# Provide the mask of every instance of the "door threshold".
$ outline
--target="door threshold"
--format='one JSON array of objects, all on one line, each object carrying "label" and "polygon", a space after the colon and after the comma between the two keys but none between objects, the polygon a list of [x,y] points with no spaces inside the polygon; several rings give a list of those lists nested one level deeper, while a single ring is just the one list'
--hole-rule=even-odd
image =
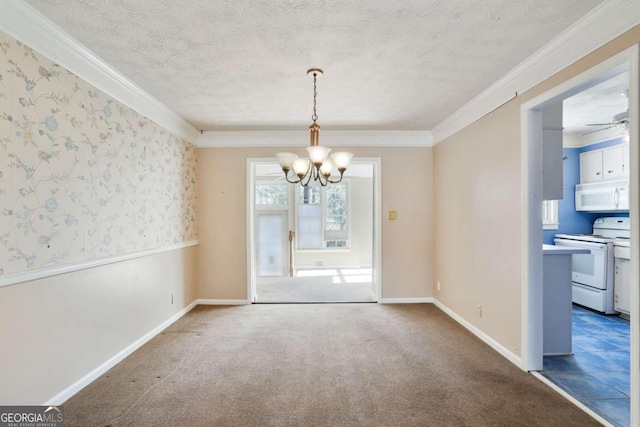
[{"label": "door threshold", "polygon": [[280,302],[274,301],[256,301],[251,304],[374,304],[378,301],[284,301]]}]

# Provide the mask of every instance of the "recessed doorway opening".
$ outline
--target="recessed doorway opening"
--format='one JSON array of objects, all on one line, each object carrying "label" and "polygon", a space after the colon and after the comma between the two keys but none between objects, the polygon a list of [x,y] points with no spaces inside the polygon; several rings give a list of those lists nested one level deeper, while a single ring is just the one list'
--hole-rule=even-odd
[{"label": "recessed doorway opening", "polygon": [[[602,421],[622,425],[637,425],[640,420],[640,365],[639,361],[640,343],[640,291],[637,257],[630,260],[627,284],[630,291],[624,308],[616,301],[613,258],[604,257],[604,246],[611,246],[624,237],[632,252],[638,250],[639,224],[637,191],[630,191],[628,197],[618,198],[624,189],[614,191],[611,207],[608,198],[603,206],[585,202],[586,190],[598,190],[613,182],[624,181],[629,188],[638,187],[638,46],[634,46],[555,88],[523,104],[521,112],[524,221],[523,226],[523,296],[522,341],[523,369],[536,372],[537,376],[580,407]],[[623,103],[608,112],[602,105],[592,111],[606,116],[596,121],[583,117],[588,101],[616,88]],[[627,217],[630,225],[625,234],[606,235],[595,230],[610,219],[621,223]],[[619,152],[624,176],[618,176],[616,168],[606,166],[590,175],[596,156],[600,155],[602,165],[612,163],[611,158]],[[566,135],[572,110],[581,118],[577,135]],[[597,271],[602,272],[602,279],[590,283],[584,267],[598,267],[597,258],[602,260],[604,266],[590,275],[598,279]],[[579,243],[599,236],[604,242],[586,249]],[[573,252],[563,254],[557,250],[560,245]],[[562,256],[568,257],[568,263],[552,261]],[[572,240],[574,245],[562,245],[564,238]],[[631,321],[617,317],[626,311]]]},{"label": "recessed doorway opening", "polygon": [[377,302],[380,294],[379,248],[380,210],[379,159],[359,159],[351,164],[342,182],[325,186],[303,186],[287,183],[277,162],[272,159],[248,159],[248,240],[249,290],[252,303]]}]

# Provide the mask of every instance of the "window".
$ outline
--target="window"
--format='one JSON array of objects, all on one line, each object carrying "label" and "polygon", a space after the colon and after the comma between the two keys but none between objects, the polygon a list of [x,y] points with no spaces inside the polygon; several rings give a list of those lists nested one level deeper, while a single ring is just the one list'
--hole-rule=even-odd
[{"label": "window", "polygon": [[298,249],[349,249],[349,187],[347,182],[332,184],[326,187],[313,186],[299,187],[297,205],[297,239]]},{"label": "window", "polygon": [[558,200],[545,200],[542,204],[542,209],[543,229],[559,229],[558,216]]},{"label": "window", "polygon": [[288,206],[288,189],[287,184],[256,184],[255,189],[255,205],[265,205]]}]

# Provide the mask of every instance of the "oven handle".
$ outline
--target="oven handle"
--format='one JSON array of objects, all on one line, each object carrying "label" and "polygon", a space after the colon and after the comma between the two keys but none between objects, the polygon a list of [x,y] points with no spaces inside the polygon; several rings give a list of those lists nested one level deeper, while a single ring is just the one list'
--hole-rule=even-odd
[{"label": "oven handle", "polygon": [[579,241],[568,239],[564,239],[558,238],[553,241],[559,246],[568,246],[581,247],[590,249],[595,250],[606,250],[606,244],[597,243],[591,242]]}]

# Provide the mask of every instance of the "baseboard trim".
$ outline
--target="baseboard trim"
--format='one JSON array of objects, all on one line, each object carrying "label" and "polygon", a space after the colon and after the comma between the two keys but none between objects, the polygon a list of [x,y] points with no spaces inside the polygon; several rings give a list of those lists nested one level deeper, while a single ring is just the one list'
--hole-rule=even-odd
[{"label": "baseboard trim", "polygon": [[199,305],[247,305],[252,303],[248,300],[243,300],[221,299],[199,299],[195,302]]},{"label": "baseboard trim", "polygon": [[401,304],[422,303],[433,303],[434,299],[431,297],[419,297],[417,298],[380,298],[380,302],[384,304]]},{"label": "baseboard trim", "polygon": [[86,269],[129,260],[137,258],[144,257],[197,245],[198,241],[194,240],[168,246],[143,250],[121,255],[110,256],[102,258],[81,261],[69,264],[52,266],[29,271],[0,275],[0,287],[13,285],[21,283]]},{"label": "baseboard trim", "polygon": [[89,373],[54,396],[46,401],[43,405],[49,406],[52,405],[61,405],[70,398],[110,369],[130,355],[157,335],[191,310],[198,304],[196,300],[160,324],[106,361]]},{"label": "baseboard trim", "polygon": [[448,307],[436,299],[432,300],[436,306],[464,327],[492,348],[508,360],[523,370],[522,358],[516,355],[482,331],[460,316]]},{"label": "baseboard trim", "polygon": [[551,388],[559,394],[596,420],[605,426],[610,427],[614,427],[611,423],[596,413],[574,397],[569,394],[564,390],[545,377],[539,372],[535,371],[531,371],[530,373],[539,380]]}]

